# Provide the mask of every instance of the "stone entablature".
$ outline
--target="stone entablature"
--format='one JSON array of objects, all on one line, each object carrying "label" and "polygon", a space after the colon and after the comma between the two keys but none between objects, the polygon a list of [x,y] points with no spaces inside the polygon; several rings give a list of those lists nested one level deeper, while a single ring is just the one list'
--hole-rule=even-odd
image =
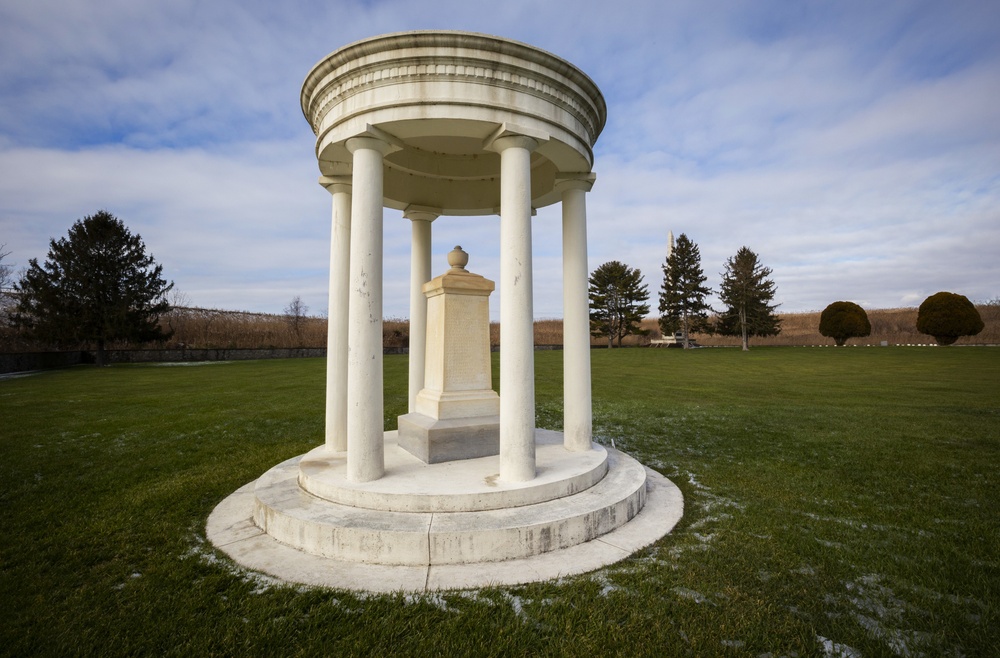
[{"label": "stone entablature", "polygon": [[486,83],[539,97],[572,114],[594,139],[602,131],[604,118],[595,106],[587,101],[586,96],[539,72],[526,73],[524,69],[491,61],[468,58],[461,63],[444,64],[420,63],[420,59],[414,57],[411,64],[406,61],[394,61],[389,65],[373,65],[364,70],[348,70],[325,85],[321,96],[310,101],[309,108],[303,108],[312,125],[328,127],[327,118],[337,106],[345,104],[350,97],[374,87],[397,84],[401,82],[420,84],[441,81],[451,82],[455,79],[470,78],[464,81],[475,84]]},{"label": "stone entablature", "polygon": [[606,121],[606,104],[595,83],[575,66],[551,54],[511,40],[468,32],[429,31],[384,35],[345,46],[318,63],[306,78],[300,99],[304,113],[317,137],[316,150],[321,173],[328,177],[349,175],[352,161],[347,142],[358,135],[375,136],[392,146],[385,155],[384,196],[386,206],[401,210],[412,204],[432,208],[440,216],[497,214],[500,202],[500,156],[490,147],[498,136],[516,134],[530,137],[538,143],[530,158],[531,204],[537,208],[562,201],[554,186],[561,175],[591,171],[594,144]]}]

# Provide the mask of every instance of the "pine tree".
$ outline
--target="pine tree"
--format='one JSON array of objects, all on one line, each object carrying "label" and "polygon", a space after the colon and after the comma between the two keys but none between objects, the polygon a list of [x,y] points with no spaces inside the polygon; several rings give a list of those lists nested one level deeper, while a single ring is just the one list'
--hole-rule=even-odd
[{"label": "pine tree", "polygon": [[705,300],[712,290],[704,284],[707,279],[704,275],[700,262],[700,252],[697,245],[683,233],[677,238],[675,246],[663,267],[664,278],[660,294],[659,309],[660,314],[659,325],[663,334],[672,334],[680,330],[685,348],[690,347],[690,333],[709,330],[708,313],[711,309]]},{"label": "pine tree", "polygon": [[770,336],[779,334],[781,321],[774,312],[778,305],[771,305],[775,294],[775,283],[769,278],[773,270],[762,265],[753,251],[744,246],[732,257],[727,260],[722,277],[719,296],[725,307],[714,329],[722,335],[740,335],[743,351],[749,351],[749,337],[754,336]]},{"label": "pine tree", "polygon": [[164,295],[174,286],[161,278],[162,266],[156,265],[152,256],[147,254],[140,236],[131,234],[121,221],[106,211],[100,211],[74,223],[65,239],[52,240],[44,266],[30,258],[28,268],[16,286],[20,296],[14,320],[27,329],[34,338],[60,345],[96,342],[98,366],[105,363],[105,343],[116,340],[142,342],[167,339],[158,322],[159,316],[171,308]]},{"label": "pine tree", "polygon": [[647,285],[642,284],[642,275],[640,269],[633,269],[618,261],[610,261],[597,268],[592,274],[589,280],[591,335],[598,336],[607,335],[610,349],[616,339],[619,347],[624,336],[631,334],[641,335],[647,333],[637,325],[651,308],[645,303],[649,296]]}]

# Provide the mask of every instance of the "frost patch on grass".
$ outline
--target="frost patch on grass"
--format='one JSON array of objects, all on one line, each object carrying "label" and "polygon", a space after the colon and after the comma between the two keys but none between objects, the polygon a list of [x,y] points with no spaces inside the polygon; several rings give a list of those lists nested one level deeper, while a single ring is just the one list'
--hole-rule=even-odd
[{"label": "frost patch on grass", "polygon": [[706,603],[713,606],[717,605],[704,595],[694,590],[681,587],[675,587],[672,591],[680,597],[687,599],[692,600],[696,603],[701,604]]},{"label": "frost patch on grass", "polygon": [[[230,560],[222,558],[217,554],[204,537],[194,533],[191,537],[192,546],[179,557],[183,560],[195,558],[205,564],[219,568],[238,578],[243,582],[253,585],[252,594],[262,594],[274,588],[287,587],[287,583],[271,576],[258,572],[250,571],[238,566]],[[295,589],[301,592],[310,590],[305,586],[300,586]]]},{"label": "frost patch on grass", "polygon": [[0,381],[11,379],[14,379],[32,376],[40,373],[44,371],[38,370],[33,371],[25,371],[9,373],[0,374]]},{"label": "frost patch on grass", "polygon": [[821,636],[817,635],[816,638],[821,645],[823,651],[823,655],[832,658],[861,658],[861,654],[851,647],[845,644],[836,643],[831,640]]},{"label": "frost patch on grass", "polygon": [[[498,592],[501,601],[499,602],[489,595],[485,595],[477,590],[459,592],[458,595],[473,602],[485,604],[490,606],[503,605],[509,605],[514,615],[524,622],[537,625],[538,624],[529,618],[525,610],[526,605],[530,605],[535,601],[513,594],[508,591],[502,591]],[[550,605],[553,601],[550,599],[545,599],[537,602],[542,605]]]},{"label": "frost patch on grass", "polygon": [[404,605],[413,605],[421,603],[427,603],[445,612],[458,612],[458,610],[450,607],[447,601],[441,593],[429,593],[421,594],[411,593],[405,595],[403,599]]},{"label": "frost patch on grass", "polygon": [[522,597],[511,594],[508,592],[502,592],[503,596],[510,604],[515,615],[523,620],[527,621],[527,618],[524,612],[524,601]]},{"label": "frost patch on grass", "polygon": [[699,529],[707,524],[732,519],[732,515],[725,513],[721,513],[717,515],[710,515],[702,518],[696,521],[688,527],[692,530]]},{"label": "frost patch on grass", "polygon": [[855,614],[855,618],[861,626],[873,636],[886,643],[896,655],[905,657],[927,655],[923,652],[911,650],[911,645],[926,645],[932,637],[930,633],[891,628],[887,628],[878,620],[859,614]]},{"label": "frost patch on grass", "polygon": [[903,533],[914,534],[920,537],[932,537],[934,534],[925,530],[906,527],[871,523],[861,521],[854,519],[829,516],[823,516],[808,512],[800,512],[798,513],[814,521],[834,523],[859,530],[870,530],[882,532],[899,532]]},{"label": "frost patch on grass", "polygon": [[624,588],[610,581],[606,573],[598,572],[590,579],[597,584],[602,586],[599,596],[606,598],[609,594],[615,591],[624,591]]},{"label": "frost patch on grass", "polygon": [[743,510],[744,505],[732,499],[713,493],[710,488],[699,481],[695,473],[687,471],[673,473],[672,477],[679,479],[685,477],[695,490],[687,499],[693,507],[699,508],[704,515],[691,523],[687,530],[691,531],[687,536],[694,539],[695,543],[686,542],[685,545],[676,545],[668,550],[668,554],[675,562],[685,552],[702,552],[712,550],[713,543],[720,533],[714,529],[709,531],[708,527],[714,524],[721,524],[732,519],[734,515],[722,510],[727,509]]},{"label": "frost patch on grass", "polygon": [[905,657],[923,655],[933,637],[930,633],[900,628],[904,621],[904,616],[908,609],[921,614],[927,614],[896,596],[892,589],[880,583],[883,578],[875,573],[860,577],[857,582],[848,581],[844,583],[847,595],[827,595],[824,602],[842,605],[846,602],[852,609],[849,614],[869,635],[882,642],[896,655]]},{"label": "frost patch on grass", "polygon": [[228,361],[198,361],[196,362],[160,362],[148,364],[153,367],[186,367],[212,365],[227,365],[234,362]]}]

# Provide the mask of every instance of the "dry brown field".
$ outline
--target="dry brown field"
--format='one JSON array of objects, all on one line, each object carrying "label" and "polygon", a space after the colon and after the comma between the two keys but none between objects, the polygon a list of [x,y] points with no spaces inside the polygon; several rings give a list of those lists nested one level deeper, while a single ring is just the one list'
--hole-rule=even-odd
[{"label": "dry brown field", "polygon": [[[166,347],[209,348],[253,348],[322,347],[326,345],[327,321],[321,317],[301,317],[298,327],[289,316],[178,307],[162,318],[163,327],[174,332]],[[879,345],[884,341],[890,345],[933,344],[933,339],[916,331],[917,308],[867,310],[872,329],[870,337],[849,340],[847,345]],[[818,328],[820,313],[816,312],[781,314],[782,332],[778,336],[751,339],[751,346],[780,346],[833,345],[833,340],[819,335]],[[977,306],[986,326],[978,336],[961,338],[956,344],[1000,344],[1000,303]],[[385,347],[404,347],[408,346],[409,328],[407,319],[389,318],[383,322],[383,338]],[[548,319],[535,322],[535,345],[562,345],[562,319]],[[644,346],[660,336],[656,318],[646,318],[641,326],[650,333],[644,336],[628,336],[623,341],[624,346]],[[705,346],[739,346],[739,337],[693,334],[696,343]],[[491,323],[491,344],[498,345],[500,336],[499,323]],[[607,338],[593,337],[592,346],[606,346]]]}]

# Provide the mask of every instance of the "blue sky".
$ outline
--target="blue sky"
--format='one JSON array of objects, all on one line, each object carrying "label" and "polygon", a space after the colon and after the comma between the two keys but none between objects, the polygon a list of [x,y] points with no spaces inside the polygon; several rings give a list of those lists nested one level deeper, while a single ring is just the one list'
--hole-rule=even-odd
[{"label": "blue sky", "polygon": [[[105,208],[141,236],[188,303],[199,306],[278,313],[297,294],[317,315],[326,312],[330,197],[317,183],[313,136],[298,106],[301,81],[316,62],[344,44],[376,34],[413,29],[458,29],[490,33],[527,42],[569,59],[594,79],[608,100],[608,123],[595,148],[598,182],[588,197],[591,270],[611,259],[642,269],[655,308],[668,232],[685,233],[699,245],[709,284],[716,288],[725,259],[746,244],[773,270],[782,311],[820,310],[834,300],[852,300],[868,308],[914,306],[941,289],[983,301],[1000,295],[1000,2],[931,2],[521,1],[494,3],[423,0],[292,2],[261,0],[0,0],[0,241],[16,269],[45,256],[49,238],[64,236],[73,221]],[[442,218],[434,222],[434,273],[446,268],[445,254],[457,243],[471,253],[470,269],[498,281],[499,218]],[[561,317],[560,213],[555,206],[540,210],[534,221],[536,317]],[[385,211],[385,316],[408,315],[409,221]]]}]

